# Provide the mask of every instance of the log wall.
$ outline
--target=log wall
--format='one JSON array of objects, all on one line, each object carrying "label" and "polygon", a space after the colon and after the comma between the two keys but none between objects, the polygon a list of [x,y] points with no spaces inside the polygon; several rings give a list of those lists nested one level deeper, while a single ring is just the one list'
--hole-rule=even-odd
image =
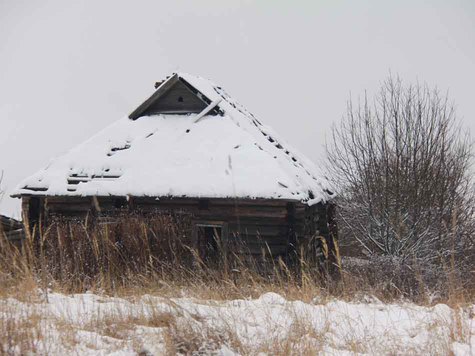
[{"label": "log wall", "polygon": [[316,253],[316,236],[328,234],[326,214],[326,205],[318,204],[311,207],[296,201],[253,199],[198,199],[184,198],[120,197],[23,197],[23,213],[30,225],[36,224],[41,221],[45,226],[56,217],[83,220],[87,218],[91,221],[113,221],[116,216],[126,213],[138,213],[146,215],[156,213],[191,214],[195,223],[204,223],[209,222],[226,224],[227,236],[223,236],[223,241],[229,252],[254,255],[270,254],[274,257],[281,256],[288,257],[303,247],[308,250],[311,254]]}]

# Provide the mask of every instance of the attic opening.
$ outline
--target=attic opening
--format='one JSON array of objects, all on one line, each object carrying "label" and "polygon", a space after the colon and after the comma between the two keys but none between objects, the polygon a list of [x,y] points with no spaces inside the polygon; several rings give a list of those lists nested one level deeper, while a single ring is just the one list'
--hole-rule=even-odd
[{"label": "attic opening", "polygon": [[[154,94],[137,108],[133,113],[129,115],[130,119],[135,120],[142,116],[148,116],[160,114],[197,114],[201,112],[211,104],[211,100],[204,95],[182,78],[175,74],[167,80],[159,85]],[[207,115],[222,115],[223,113],[218,107],[214,107]]]}]

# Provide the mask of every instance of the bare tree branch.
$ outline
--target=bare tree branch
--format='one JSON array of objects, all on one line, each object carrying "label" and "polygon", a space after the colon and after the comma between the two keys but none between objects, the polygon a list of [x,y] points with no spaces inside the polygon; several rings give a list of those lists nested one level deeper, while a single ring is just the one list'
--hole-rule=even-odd
[{"label": "bare tree branch", "polygon": [[420,84],[404,86],[400,79],[390,76],[382,85],[372,104],[368,102],[366,94],[362,103],[348,102],[347,113],[340,123],[332,128],[332,142],[327,147],[327,162],[328,174],[339,190],[338,198],[341,239],[349,245],[360,246],[366,253],[392,256],[407,260],[415,258],[428,261],[448,255],[454,244],[459,255],[475,254],[473,239],[475,233],[474,184],[471,169],[473,161],[473,145],[469,134],[463,131],[456,117],[455,111],[447,96]]}]

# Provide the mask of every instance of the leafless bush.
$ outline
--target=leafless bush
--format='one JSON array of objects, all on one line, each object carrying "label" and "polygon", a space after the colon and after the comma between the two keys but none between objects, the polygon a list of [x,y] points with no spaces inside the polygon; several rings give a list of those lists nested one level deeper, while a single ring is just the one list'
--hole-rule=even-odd
[{"label": "leafless bush", "polygon": [[341,244],[347,247],[345,252],[374,259],[376,255],[389,256],[408,266],[415,260],[423,269],[440,268],[448,265],[465,273],[470,282],[475,253],[474,238],[475,234],[474,185],[471,169],[473,155],[471,139],[459,124],[453,107],[446,96],[442,96],[438,90],[430,90],[427,86],[415,85],[403,86],[400,80],[389,77],[383,84],[372,105],[365,95],[364,102],[355,107],[350,99],[346,116],[332,131],[332,143],[327,146],[328,170],[340,194],[337,202]]}]

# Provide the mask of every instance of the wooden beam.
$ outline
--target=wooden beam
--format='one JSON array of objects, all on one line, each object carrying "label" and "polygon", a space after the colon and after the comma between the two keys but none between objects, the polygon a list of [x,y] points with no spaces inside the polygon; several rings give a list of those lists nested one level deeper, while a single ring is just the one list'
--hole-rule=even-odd
[{"label": "wooden beam", "polygon": [[172,87],[179,79],[178,75],[175,73],[167,80],[161,85],[158,88],[149,98],[133,111],[129,116],[130,120],[135,120],[141,116],[155,101]]},{"label": "wooden beam", "polygon": [[219,105],[219,104],[222,100],[222,98],[218,98],[218,99],[214,101],[210,104],[197,115],[194,120],[194,123],[198,123],[202,118],[217,106]]}]

